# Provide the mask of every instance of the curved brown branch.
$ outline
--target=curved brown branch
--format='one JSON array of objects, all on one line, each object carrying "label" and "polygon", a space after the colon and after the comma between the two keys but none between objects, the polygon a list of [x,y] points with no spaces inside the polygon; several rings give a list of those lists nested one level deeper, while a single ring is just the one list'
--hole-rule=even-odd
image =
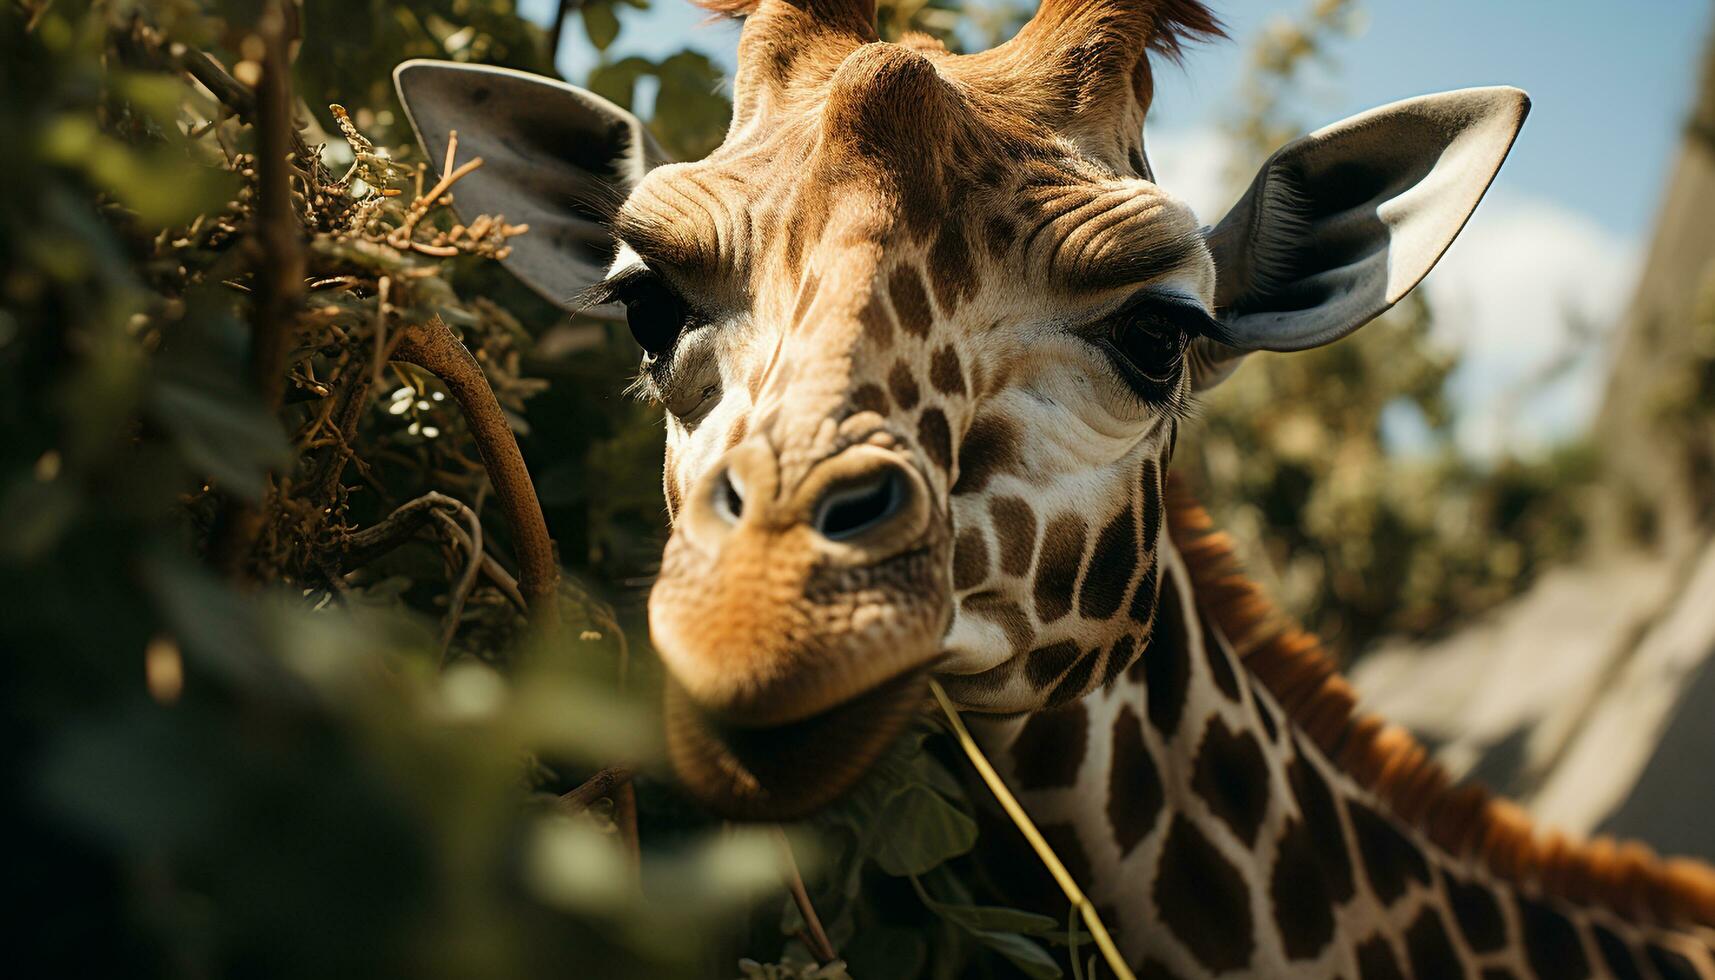
[{"label": "curved brown branch", "polygon": [[800,940],[816,959],[819,965],[824,966],[839,958],[811,901],[794,856],[789,840],[781,827],[775,825],[773,832],[782,856],[786,884],[804,922],[804,928],[799,931]]},{"label": "curved brown branch", "polygon": [[[465,569],[448,600],[448,608],[441,637],[441,665],[445,668],[452,640],[462,617],[464,607],[483,565],[482,525],[475,512],[468,507],[461,505],[461,511],[469,528],[469,539],[466,543],[468,558]],[[447,528],[456,529],[456,523],[442,511],[436,510],[433,515]]]},{"label": "curved brown branch", "polygon": [[[431,491],[401,505],[386,517],[371,526],[349,533],[339,546],[336,561],[325,566],[322,571],[335,588],[344,591],[338,570],[368,563],[409,541],[434,518],[443,518],[440,527],[463,554],[477,556],[479,570],[523,613],[530,609],[519,590],[516,579],[482,548],[481,539],[444,515],[447,510],[458,511],[475,530],[481,528],[476,512],[455,498]],[[468,564],[465,576],[459,583],[450,607],[448,623],[456,625],[457,615],[473,585]]]},{"label": "curved brown branch", "polygon": [[461,407],[513,533],[519,565],[519,589],[528,604],[532,620],[546,629],[558,629],[559,615],[555,600],[559,570],[545,520],[521,451],[487,379],[475,358],[437,315],[424,324],[412,324],[403,328],[392,357],[421,367],[439,378]]},{"label": "curved brown branch", "polygon": [[633,774],[632,770],[622,767],[612,767],[599,771],[578,787],[561,795],[557,800],[567,813],[576,815],[586,809],[597,800],[611,795],[616,788],[629,782]]}]

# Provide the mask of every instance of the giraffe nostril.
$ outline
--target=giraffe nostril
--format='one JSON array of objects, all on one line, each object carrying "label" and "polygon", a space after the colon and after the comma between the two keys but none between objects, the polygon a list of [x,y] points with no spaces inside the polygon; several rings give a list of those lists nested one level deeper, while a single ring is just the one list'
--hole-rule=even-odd
[{"label": "giraffe nostril", "polygon": [[860,481],[837,486],[822,499],[815,514],[814,527],[825,538],[834,541],[851,539],[885,523],[901,510],[909,491],[906,481],[895,469],[889,469]]},{"label": "giraffe nostril", "polygon": [[734,480],[730,468],[722,471],[712,490],[712,502],[715,513],[727,523],[736,525],[743,514],[744,502],[742,491]]}]

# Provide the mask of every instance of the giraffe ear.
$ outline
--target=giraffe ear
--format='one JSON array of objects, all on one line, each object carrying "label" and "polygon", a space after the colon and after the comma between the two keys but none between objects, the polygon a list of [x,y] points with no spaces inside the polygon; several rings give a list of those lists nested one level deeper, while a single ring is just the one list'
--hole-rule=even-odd
[{"label": "giraffe ear", "polygon": [[1243,197],[1209,234],[1208,243],[1217,267],[1216,309],[1227,333],[1224,344],[1205,343],[1197,358],[1200,388],[1219,380],[1242,354],[1252,350],[1299,351],[1339,340],[1392,306],[1424,278],[1463,227],[1506,157],[1529,110],[1528,95],[1512,87],[1457,90],[1398,102],[1346,119],[1288,144],[1268,159]]},{"label": "giraffe ear", "polygon": [[[608,225],[613,213],[648,171],[668,158],[636,116],[599,96],[564,82],[507,69],[431,60],[410,60],[395,68],[394,83],[417,137],[435,173],[443,172],[450,133],[458,132],[455,164],[481,157],[484,164],[461,178],[454,189],[454,209],[467,221],[480,214],[503,215],[510,224],[528,224],[531,230],[513,240],[506,266],[528,286],[561,308],[576,309],[578,294],[603,277],[614,250]],[[615,314],[603,308],[588,312]]]}]

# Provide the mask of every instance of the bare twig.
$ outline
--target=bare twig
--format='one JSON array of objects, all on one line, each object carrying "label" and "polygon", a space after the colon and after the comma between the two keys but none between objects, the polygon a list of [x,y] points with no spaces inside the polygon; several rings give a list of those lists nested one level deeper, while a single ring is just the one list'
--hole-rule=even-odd
[{"label": "bare twig", "polygon": [[384,275],[378,279],[376,312],[374,320],[374,354],[372,366],[371,386],[379,391],[381,383],[381,375],[387,360],[387,319],[388,305],[391,287],[391,278]]},{"label": "bare twig", "polygon": [[[447,662],[448,652],[470,592],[474,586],[483,564],[482,528],[479,517],[471,508],[460,505],[469,528],[468,557],[466,568],[449,597],[448,608],[441,636],[441,660],[443,668]],[[437,510],[432,514],[444,524],[455,529],[456,525],[444,512]]]},{"label": "bare twig", "polygon": [[779,826],[774,826],[773,831],[781,853],[787,886],[805,924],[805,929],[800,931],[800,938],[820,965],[827,965],[838,958],[810,899],[787,837]]},{"label": "bare twig", "polygon": [[250,368],[253,381],[271,412],[279,408],[285,381],[284,364],[291,320],[300,304],[305,276],[304,232],[292,206],[291,185],[294,125],[285,15],[277,1],[266,6],[258,30],[265,49],[257,95],[257,201],[254,242],[256,256]]},{"label": "bare twig", "polygon": [[519,588],[528,605],[532,620],[550,631],[558,627],[559,615],[555,600],[558,578],[558,568],[551,539],[525,461],[492,389],[475,358],[437,315],[425,324],[413,324],[403,328],[393,357],[429,370],[442,381],[462,409],[512,530],[520,569]]},{"label": "bare twig", "polygon": [[548,58],[551,65],[556,60],[563,36],[565,25],[571,13],[581,6],[581,0],[559,0],[555,16],[551,26],[548,50]]},{"label": "bare twig", "polygon": [[565,811],[571,814],[577,814],[586,809],[597,800],[611,795],[616,787],[629,783],[633,775],[632,770],[622,767],[611,767],[599,771],[578,787],[561,795],[558,802]]},{"label": "bare twig", "polygon": [[[389,516],[369,527],[349,534],[339,552],[339,564],[347,568],[370,562],[410,540],[435,516],[437,507],[459,510],[463,505],[454,498],[431,491],[396,508]],[[528,612],[528,605],[519,590],[516,579],[489,554],[481,555],[481,571],[520,612]],[[454,521],[439,525],[466,554],[478,552],[469,533]]]},{"label": "bare twig", "polygon": [[189,45],[174,44],[171,53],[181,69],[209,90],[217,100],[242,117],[251,118],[256,111],[257,105],[255,96],[250,89],[241,83],[203,51]]},{"label": "bare twig", "polygon": [[[262,74],[254,105],[258,152],[255,220],[248,248],[256,278],[251,317],[250,378],[271,414],[280,408],[286,381],[285,363],[292,319],[300,306],[306,269],[303,230],[293,208],[291,193],[292,158],[298,133],[293,121],[286,16],[277,0],[265,7],[257,30],[263,44]],[[246,577],[247,562],[262,531],[263,517],[252,503],[228,497],[214,548],[216,561],[231,575]]]},{"label": "bare twig", "polygon": [[447,191],[461,178],[482,165],[482,158],[478,157],[456,167],[453,166],[453,158],[457,150],[457,136],[455,131],[449,137],[444,173],[439,180],[430,190],[413,201],[400,225],[387,235],[388,244],[401,249],[412,247],[411,237],[418,223]]},{"label": "bare twig", "polygon": [[629,858],[631,875],[634,879],[640,872],[641,856],[635,783],[628,780],[615,787],[611,795],[614,804],[613,817],[622,845]]},{"label": "bare twig", "polygon": [[1073,907],[1079,913],[1111,970],[1119,980],[1135,980],[1135,976],[1118,950],[1094,906],[1086,896],[978,746],[950,699],[937,681],[930,679],[930,689],[951,726],[958,741],[989,790],[1026,839]]},{"label": "bare twig", "polygon": [[[482,572],[517,609],[520,613],[528,613],[528,606],[518,588],[516,579],[490,555],[485,553],[482,558]],[[469,551],[471,542],[468,536],[455,522],[443,525],[444,530],[459,541],[461,548]]]}]

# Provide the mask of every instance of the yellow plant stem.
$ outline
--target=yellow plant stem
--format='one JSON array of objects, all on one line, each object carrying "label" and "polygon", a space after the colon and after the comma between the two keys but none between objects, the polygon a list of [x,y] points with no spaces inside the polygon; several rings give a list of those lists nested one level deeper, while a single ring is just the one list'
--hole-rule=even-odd
[{"label": "yellow plant stem", "polygon": [[1119,980],[1135,980],[1135,976],[1126,964],[1093,906],[997,773],[965,726],[958,712],[939,683],[931,679],[931,690],[952,726],[962,747],[986,785],[1027,840],[1074,908],[1078,911],[1110,968]]}]

